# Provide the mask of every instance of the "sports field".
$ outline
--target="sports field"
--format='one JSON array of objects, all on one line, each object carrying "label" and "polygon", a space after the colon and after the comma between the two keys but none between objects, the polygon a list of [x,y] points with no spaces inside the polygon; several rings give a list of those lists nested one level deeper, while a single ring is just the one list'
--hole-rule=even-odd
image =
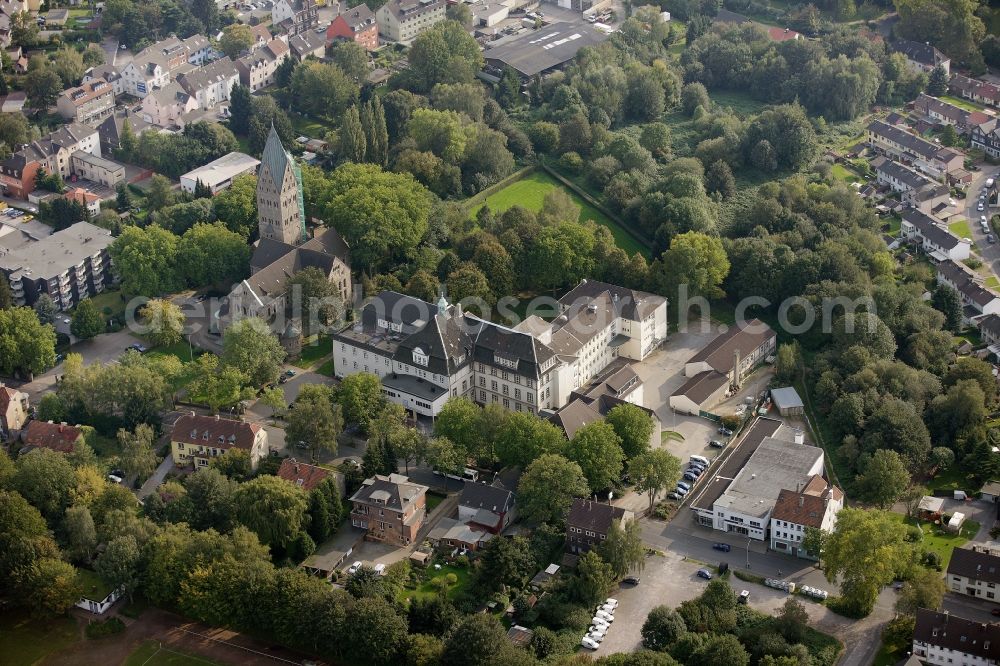
[{"label": "sports field", "polygon": [[[486,198],[486,203],[494,213],[502,212],[516,205],[536,212],[541,209],[545,195],[551,190],[564,187],[544,171],[537,170]],[[643,245],[618,224],[582,199],[572,191],[568,191],[574,202],[581,207],[579,221],[591,220],[608,228],[612,233],[617,244],[631,256],[637,252],[649,257],[649,249]],[[478,206],[470,212],[474,215],[482,206]]]},{"label": "sports field", "polygon": [[134,652],[128,658],[125,662],[125,666],[209,666],[217,664],[217,662],[181,653],[165,647],[158,641],[146,641]]}]

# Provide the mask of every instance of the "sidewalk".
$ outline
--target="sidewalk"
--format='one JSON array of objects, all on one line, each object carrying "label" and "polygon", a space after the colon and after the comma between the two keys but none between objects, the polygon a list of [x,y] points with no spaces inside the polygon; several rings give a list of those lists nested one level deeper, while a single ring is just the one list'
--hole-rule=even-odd
[{"label": "sidewalk", "polygon": [[164,480],[168,473],[174,469],[174,464],[171,453],[169,453],[160,464],[154,473],[144,483],[137,494],[140,500],[144,499],[154,491]]}]

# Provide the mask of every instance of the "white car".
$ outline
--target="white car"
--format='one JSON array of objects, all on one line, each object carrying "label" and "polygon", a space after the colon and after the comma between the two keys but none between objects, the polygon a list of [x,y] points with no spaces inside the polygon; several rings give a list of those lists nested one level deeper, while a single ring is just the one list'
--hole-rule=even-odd
[{"label": "white car", "polygon": [[351,575],[355,574],[364,564],[360,561],[356,561],[348,568],[347,573]]},{"label": "white car", "polygon": [[606,605],[610,605],[615,608],[617,608],[619,604],[618,600],[614,598],[607,598],[604,603]]},{"label": "white car", "polygon": [[591,619],[591,624],[595,626],[599,626],[610,627],[610,623],[606,618],[596,616]]},{"label": "white car", "polygon": [[596,611],[600,612],[604,612],[613,615],[614,611],[615,611],[615,607],[609,604],[605,604],[598,607]]},{"label": "white car", "polygon": [[588,629],[588,635],[599,635],[603,638],[606,635],[610,625],[600,624],[595,625],[591,625]]},{"label": "white car", "polygon": [[605,619],[609,624],[614,622],[614,618],[613,614],[602,610],[598,610],[595,614],[596,617]]},{"label": "white car", "polygon": [[599,644],[591,638],[584,636],[581,640],[581,646],[588,649],[592,650],[596,650],[599,648]]},{"label": "white car", "polygon": [[605,634],[597,633],[598,634],[592,633],[588,633],[585,637],[590,639],[600,644],[605,638]]},{"label": "white car", "polygon": [[385,575],[386,565],[383,563],[377,563],[374,568],[375,573],[379,575]]}]

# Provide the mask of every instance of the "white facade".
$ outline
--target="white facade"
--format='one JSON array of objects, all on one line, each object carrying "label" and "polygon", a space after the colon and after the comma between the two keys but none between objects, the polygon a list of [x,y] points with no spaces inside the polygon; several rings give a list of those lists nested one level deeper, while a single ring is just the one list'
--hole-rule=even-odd
[{"label": "white facade", "polygon": [[86,610],[92,613],[100,615],[104,613],[118,600],[123,596],[125,588],[121,587],[109,593],[103,600],[94,600],[84,597],[76,603],[76,607]]},{"label": "white facade", "polygon": [[125,93],[140,98],[144,98],[156,88],[165,86],[170,80],[169,71],[161,65],[152,63],[140,64],[132,61],[121,70],[122,86]]}]

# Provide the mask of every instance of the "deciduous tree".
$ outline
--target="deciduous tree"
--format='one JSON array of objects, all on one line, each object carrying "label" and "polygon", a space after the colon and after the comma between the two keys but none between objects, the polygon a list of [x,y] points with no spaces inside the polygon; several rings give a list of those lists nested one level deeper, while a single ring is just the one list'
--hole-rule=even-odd
[{"label": "deciduous tree", "polygon": [[557,454],[548,453],[540,456],[527,467],[518,485],[518,503],[521,514],[527,519],[542,523],[561,524],[565,519],[574,497],[586,497],[590,491],[586,479],[579,465]]},{"label": "deciduous tree", "polygon": [[234,367],[247,376],[252,385],[260,386],[277,380],[286,354],[277,338],[262,319],[254,318],[246,318],[235,323],[226,329],[222,343],[223,348],[222,359],[223,364]]}]

